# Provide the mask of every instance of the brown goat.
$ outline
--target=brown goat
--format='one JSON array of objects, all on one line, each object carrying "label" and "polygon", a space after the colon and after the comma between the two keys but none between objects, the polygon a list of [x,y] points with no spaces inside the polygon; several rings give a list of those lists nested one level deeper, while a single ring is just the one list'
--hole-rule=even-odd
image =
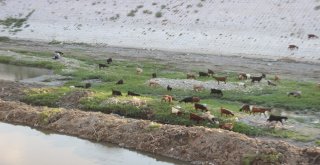
[{"label": "brown goat", "polygon": [[161,100],[161,102],[164,101],[165,102],[172,103],[173,99],[173,97],[169,95],[164,95]]},{"label": "brown goat", "polygon": [[274,80],[275,81],[277,82],[280,81],[280,77],[277,75],[275,75]]},{"label": "brown goat", "polygon": [[208,110],[208,109],[205,105],[197,103],[195,103],[194,106],[195,110],[201,109],[199,110],[207,112]]},{"label": "brown goat", "polygon": [[308,34],[308,39],[318,39],[319,37],[317,35],[313,34]]},{"label": "brown goat", "polygon": [[221,123],[223,124],[219,124],[219,128],[231,131],[233,128],[233,123]]},{"label": "brown goat", "polygon": [[261,114],[259,115],[264,114],[264,116],[266,116],[265,112],[268,112],[266,111],[271,112],[271,109],[267,108],[262,108],[251,106],[250,107],[250,114],[256,115],[255,114],[255,113],[259,113]]},{"label": "brown goat", "polygon": [[187,79],[196,79],[196,76],[194,75],[195,74],[187,73]]},{"label": "brown goat", "polygon": [[191,113],[190,114],[189,119],[197,122],[198,125],[200,121],[205,121],[205,119],[195,114]]},{"label": "brown goat", "polygon": [[211,76],[218,81],[218,85],[220,82],[220,81],[224,82],[226,84],[227,77],[221,77]]},{"label": "brown goat", "polygon": [[222,114],[225,114],[227,116],[232,115],[230,116],[234,116],[234,114],[229,110],[222,107],[221,106],[220,112],[222,117]]}]

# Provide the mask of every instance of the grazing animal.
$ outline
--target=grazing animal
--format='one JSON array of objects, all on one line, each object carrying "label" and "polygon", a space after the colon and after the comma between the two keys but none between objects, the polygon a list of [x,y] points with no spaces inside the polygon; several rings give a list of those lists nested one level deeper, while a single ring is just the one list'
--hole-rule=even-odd
[{"label": "grazing animal", "polygon": [[277,85],[269,80],[267,81],[268,83],[268,85],[273,86],[277,86]]},{"label": "grazing animal", "polygon": [[210,122],[217,123],[218,125],[219,121],[218,122],[214,115],[212,115],[210,111],[206,111],[208,112],[204,112],[201,116],[201,117],[210,121]]},{"label": "grazing animal", "polygon": [[98,64],[99,68],[99,69],[107,67],[110,67],[105,64]]},{"label": "grazing animal", "polygon": [[200,98],[198,97],[187,97],[179,101],[181,104],[181,102],[190,103],[195,103],[200,102]]},{"label": "grazing animal", "polygon": [[157,77],[156,73],[152,73],[152,78],[157,78]]},{"label": "grazing animal", "polygon": [[210,69],[208,69],[208,75],[212,75],[211,76],[214,74],[214,71]]},{"label": "grazing animal", "polygon": [[143,71],[144,70],[140,68],[136,68],[136,74],[141,74]]},{"label": "grazing animal", "polygon": [[128,90],[127,96],[140,96],[142,95],[129,91]]},{"label": "grazing animal", "polygon": [[214,94],[218,95],[222,97],[223,95],[222,90],[218,89],[211,88],[211,90],[210,94]]},{"label": "grazing animal", "polygon": [[242,82],[238,82],[239,87],[240,86],[244,86],[242,87],[246,88],[246,83]]},{"label": "grazing animal", "polygon": [[208,109],[205,105],[197,103],[195,103],[194,106],[195,110],[201,109],[199,110],[207,112],[208,110]]},{"label": "grazing animal", "polygon": [[308,39],[318,39],[319,37],[317,35],[313,34],[308,34]]},{"label": "grazing animal", "polygon": [[298,51],[299,47],[295,45],[290,45],[289,44],[288,49],[291,50],[297,49]]},{"label": "grazing animal", "polygon": [[115,96],[122,96],[122,93],[120,91],[114,90],[112,88],[112,95]]},{"label": "grazing animal", "polygon": [[172,103],[173,99],[173,97],[169,95],[164,95],[161,100],[161,102],[164,101],[165,102]]},{"label": "grazing animal", "polygon": [[181,109],[181,107],[177,106],[176,107],[172,107],[171,109],[171,113],[177,115],[177,116],[181,116],[183,113]]},{"label": "grazing animal", "polygon": [[251,77],[250,80],[251,78],[251,83],[254,83],[255,81],[259,82],[263,79],[261,78],[266,78],[266,75],[264,74],[260,75],[262,76],[256,77]]},{"label": "grazing animal", "polygon": [[194,75],[195,74],[187,73],[187,79],[196,79],[196,76]]},{"label": "grazing animal", "polygon": [[229,110],[222,107],[221,107],[220,111],[221,117],[224,113],[226,116],[232,115],[230,116],[234,116],[234,114]]},{"label": "grazing animal", "polygon": [[242,105],[242,106],[239,111],[242,112],[242,111],[247,112],[249,113],[250,111],[250,105],[246,104]]},{"label": "grazing animal", "polygon": [[282,116],[270,115],[268,119],[266,120],[269,122],[276,121],[277,124],[278,121],[281,122],[282,126],[283,124],[283,120],[287,120],[288,118],[284,116]]},{"label": "grazing animal", "polygon": [[197,122],[198,125],[200,121],[205,121],[205,119],[193,113],[190,113],[189,118],[189,119]]},{"label": "grazing animal", "polygon": [[52,59],[53,59],[55,60],[60,59],[60,57],[64,54],[60,51],[56,51],[55,50],[54,55]]},{"label": "grazing animal", "polygon": [[250,106],[250,114],[256,115],[254,114],[256,113],[260,113],[260,115],[263,114],[266,116],[265,112],[268,112],[266,111],[271,112],[271,109],[267,108],[262,108],[258,107]]},{"label": "grazing animal", "polygon": [[111,64],[112,62],[112,58],[108,58],[107,60],[107,64]]},{"label": "grazing animal", "polygon": [[209,74],[205,72],[199,72],[199,77],[209,77]]},{"label": "grazing animal", "polygon": [[91,83],[87,83],[84,85],[77,85],[73,87],[82,88],[86,88],[86,89],[91,87]]},{"label": "grazing animal", "polygon": [[169,85],[167,87],[167,91],[172,91],[173,88]]},{"label": "grazing animal", "polygon": [[231,131],[233,128],[233,123],[221,123],[223,124],[219,124],[219,128]]},{"label": "grazing animal", "polygon": [[277,82],[280,81],[280,77],[277,75],[275,75],[274,80],[275,81]]},{"label": "grazing animal", "polygon": [[299,98],[301,98],[301,96],[302,92],[300,91],[294,91],[290,92],[287,92],[287,95],[288,97],[291,96]]},{"label": "grazing animal", "polygon": [[149,83],[150,88],[151,87],[155,87],[161,85],[156,81],[150,80]]},{"label": "grazing animal", "polygon": [[121,80],[120,80],[116,83],[117,85],[124,84],[124,82],[122,78]]},{"label": "grazing animal", "polygon": [[238,79],[241,80],[247,80],[248,78],[248,74],[244,73],[239,73],[238,75]]},{"label": "grazing animal", "polygon": [[220,81],[224,82],[226,84],[227,77],[221,77],[211,76],[218,81],[218,85],[220,82]]},{"label": "grazing animal", "polygon": [[204,90],[204,86],[202,85],[198,85],[194,84],[193,86],[193,90],[197,92]]}]

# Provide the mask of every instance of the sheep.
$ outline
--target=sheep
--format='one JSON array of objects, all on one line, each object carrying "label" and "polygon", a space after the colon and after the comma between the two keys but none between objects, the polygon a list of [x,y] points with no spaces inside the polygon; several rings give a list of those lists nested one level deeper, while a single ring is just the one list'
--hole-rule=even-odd
[{"label": "sheep", "polygon": [[200,90],[204,90],[204,86],[199,84],[198,85],[194,84],[193,86],[193,90],[197,92],[202,91]]},{"label": "sheep", "polygon": [[209,122],[212,122],[217,124],[220,122],[216,120],[218,119],[213,115],[212,115],[210,111],[206,111],[208,112],[204,112],[201,116],[203,118],[209,120]]},{"label": "sheep", "polygon": [[141,74],[143,71],[144,70],[140,68],[136,68],[136,74]]},{"label": "sheep", "polygon": [[171,113],[177,115],[177,116],[181,116],[183,113],[180,106],[175,106],[177,107],[172,107],[171,109]]}]

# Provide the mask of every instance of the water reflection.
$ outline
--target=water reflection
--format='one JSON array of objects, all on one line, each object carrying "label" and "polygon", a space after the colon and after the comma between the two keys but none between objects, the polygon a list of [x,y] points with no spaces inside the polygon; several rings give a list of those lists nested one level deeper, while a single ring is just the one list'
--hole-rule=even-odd
[{"label": "water reflection", "polygon": [[181,164],[185,164],[187,163],[161,157],[150,157],[137,152],[131,151],[127,149],[120,148],[114,145],[104,145],[77,138],[64,135],[52,134],[45,134],[41,132],[25,126],[17,126],[0,122],[0,165],[33,165],[37,164],[54,165],[74,164],[79,165],[100,165],[104,164],[113,165],[134,164],[145,165],[158,165]]},{"label": "water reflection", "polygon": [[19,66],[6,64],[1,64],[0,62],[0,79],[2,80],[6,80],[13,81],[20,80],[28,78],[31,78],[51,73],[51,71],[47,69],[36,68],[32,67]]}]

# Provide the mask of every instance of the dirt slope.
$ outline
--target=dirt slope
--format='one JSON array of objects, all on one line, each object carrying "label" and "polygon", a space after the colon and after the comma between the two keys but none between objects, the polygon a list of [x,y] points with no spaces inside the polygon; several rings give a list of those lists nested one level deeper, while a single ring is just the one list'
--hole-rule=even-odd
[{"label": "dirt slope", "polygon": [[50,109],[46,107],[33,107],[23,103],[0,100],[0,120],[5,122],[18,123],[35,127],[53,130],[57,132],[76,136],[87,139],[114,143],[126,147],[149,152],[187,161],[191,161],[195,164],[231,164],[229,165],[240,164],[245,160],[251,159],[254,164],[269,164],[273,161],[278,162],[274,164],[286,164],[290,165],[297,164],[320,164],[320,148],[298,148],[282,141],[276,142],[267,142],[247,137],[247,136],[232,132],[218,129],[209,129],[202,127],[189,127],[169,125],[164,125],[144,120],[128,119],[114,115],[110,115],[92,112],[85,112],[77,110],[57,109]]}]

